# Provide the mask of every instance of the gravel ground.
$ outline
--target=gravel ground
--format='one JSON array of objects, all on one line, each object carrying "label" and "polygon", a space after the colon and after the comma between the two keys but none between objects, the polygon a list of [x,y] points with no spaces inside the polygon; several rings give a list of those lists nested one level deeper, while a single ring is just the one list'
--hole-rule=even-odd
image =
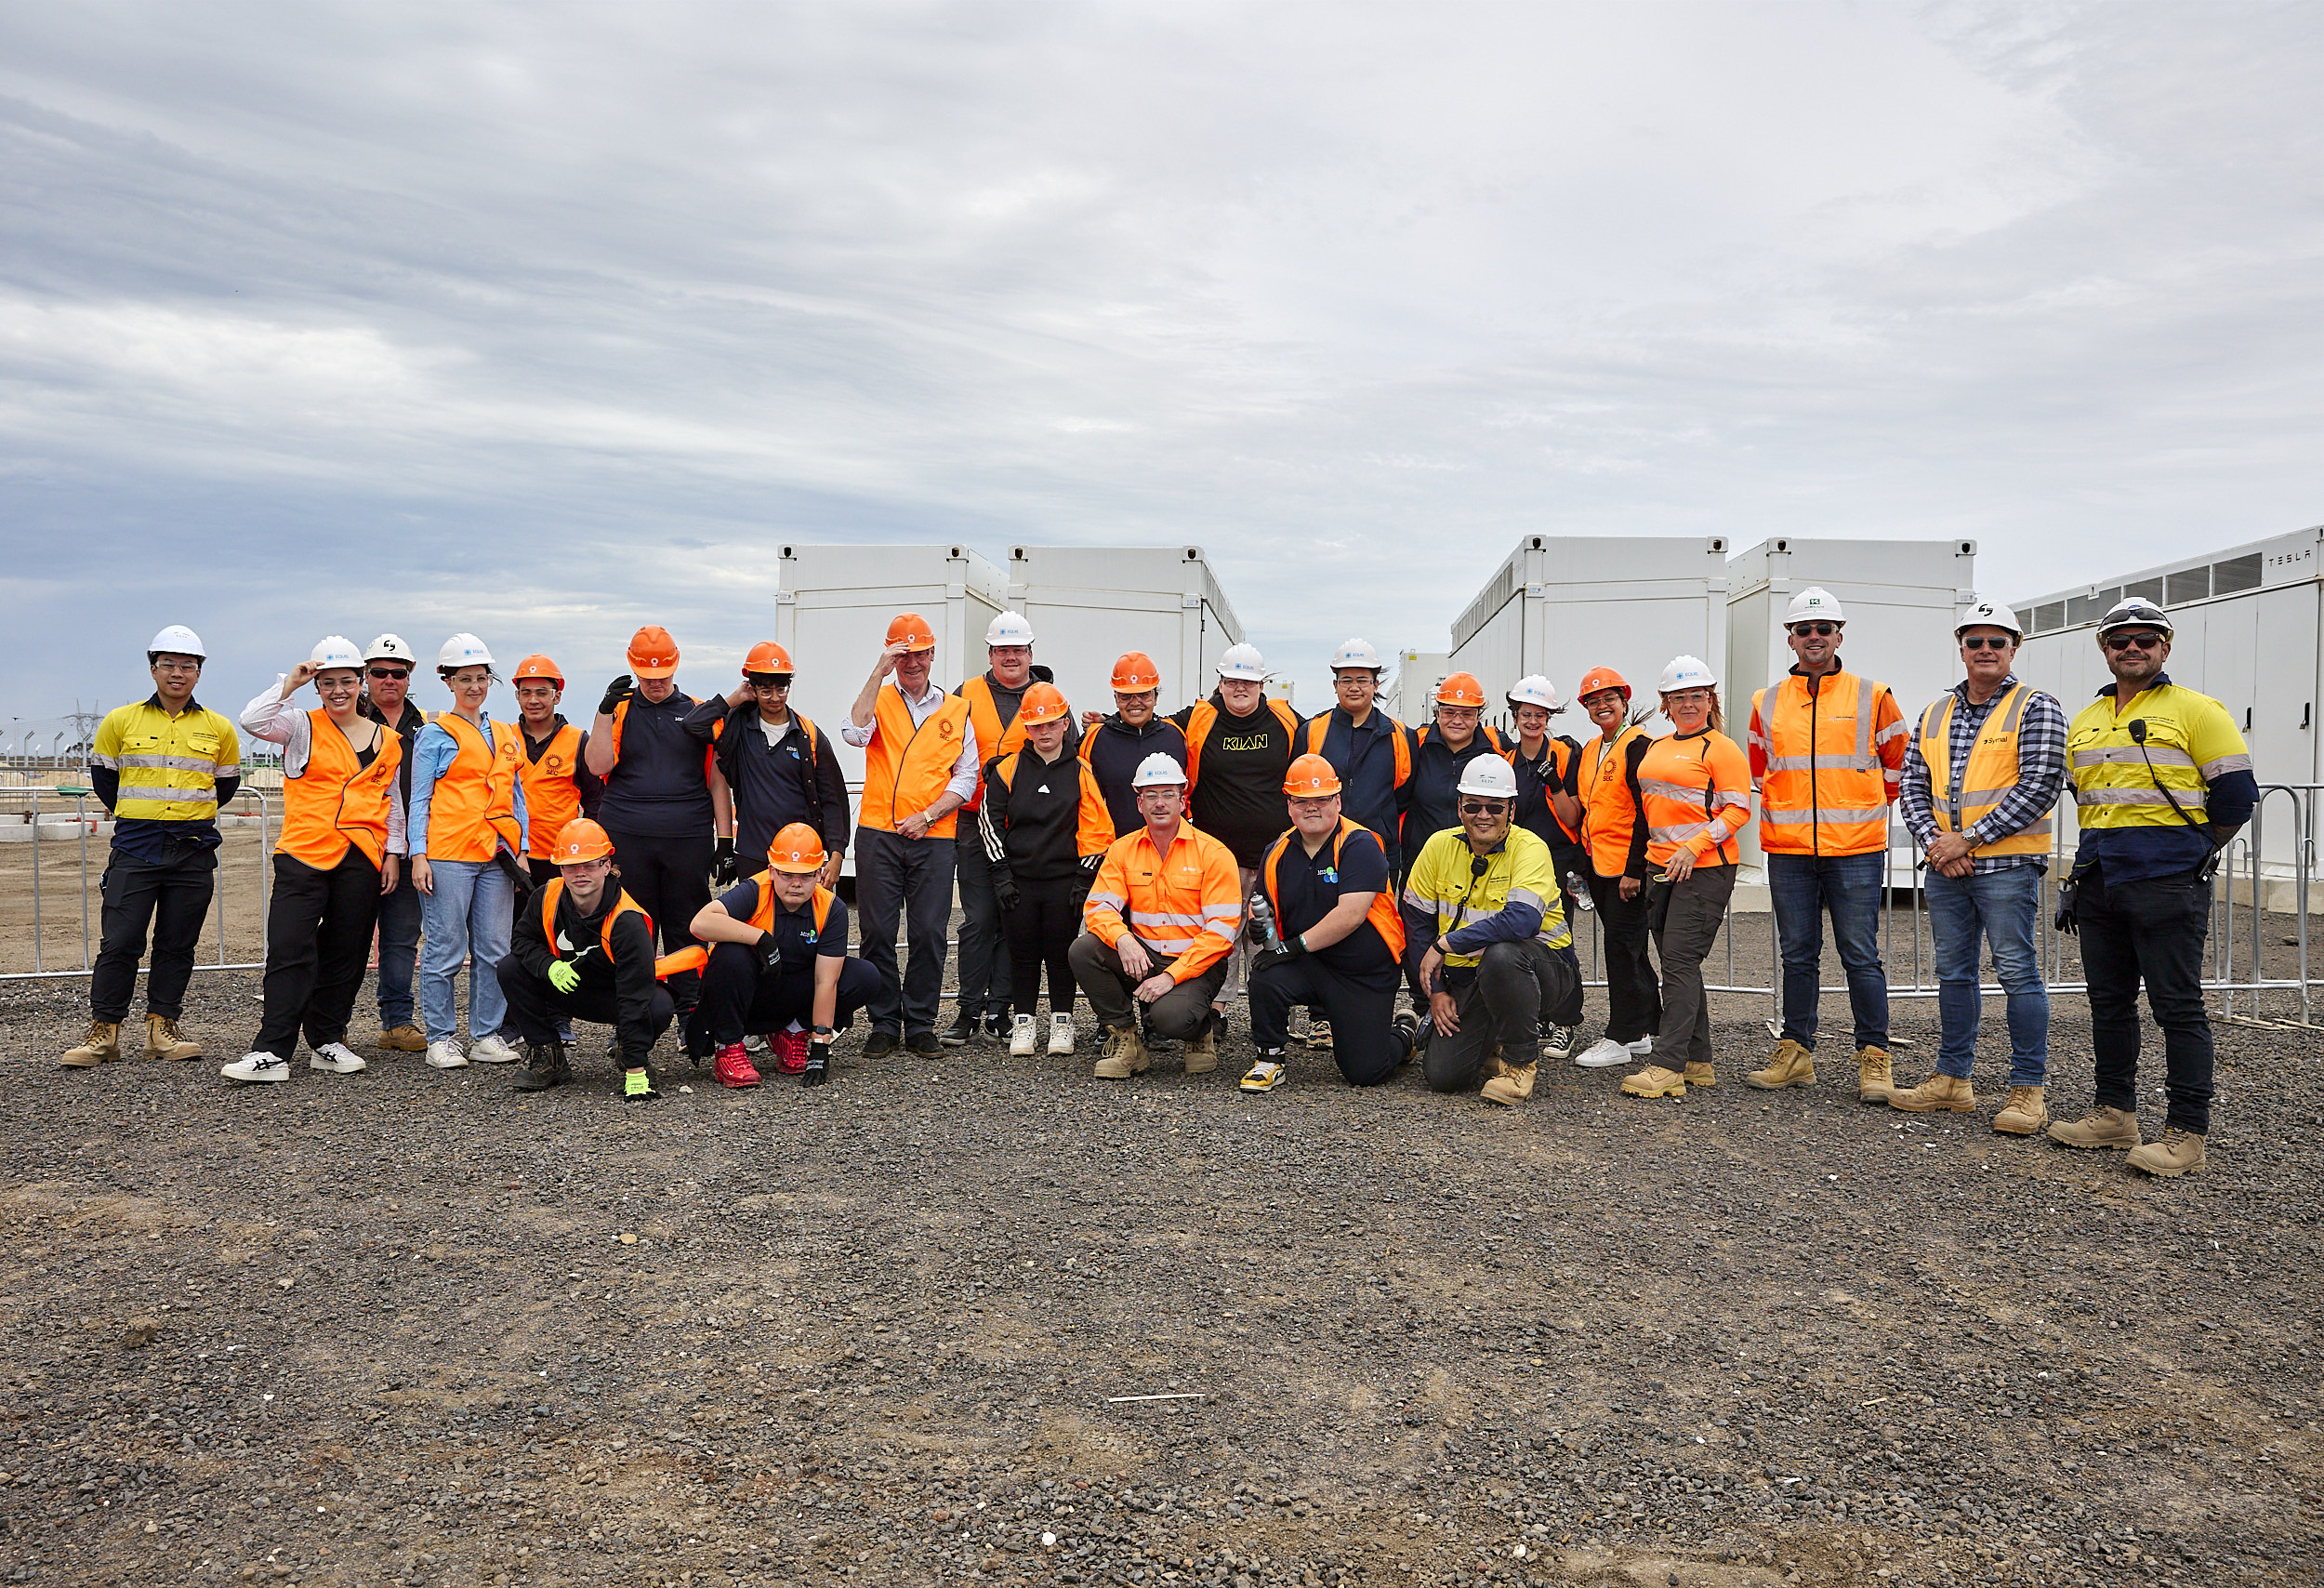
[{"label": "gravel ground", "polygon": [[[1619,1099],[1618,1072],[1548,1065],[1534,1102],[1512,1113],[1397,1082],[1358,1094],[1312,1053],[1280,1093],[1243,1097],[1239,1030],[1218,1074],[1188,1080],[1171,1057],[1136,1083],[1096,1083],[1078,1060],[1011,1060],[995,1047],[863,1064],[847,1039],[834,1085],[726,1093],[676,1064],[658,1104],[617,1102],[594,1039],[578,1086],[526,1101],[500,1069],[437,1073],[398,1054],[361,1076],[234,1090],[214,1073],[256,1025],[251,976],[198,976],[187,1024],[214,1047],[210,1064],[53,1067],[85,1015],[77,983],[0,987],[5,1301],[0,1581],[47,1583],[1223,1583],[2309,1582],[2324,1575],[2318,1435],[2318,1042],[2315,1031],[2225,1026],[2212,1169],[2177,1183],[1989,1131],[1990,1116],[1911,1118],[1859,1106],[1850,1085],[1767,1096],[1740,1086],[1764,1002],[1723,1004],[1720,1087],[1679,1104]],[[2059,999],[2055,1095],[2076,1113],[2089,1097],[2087,1027],[2079,999]],[[1926,1002],[1899,1004],[1900,1072],[1921,1075],[1935,1017]]]}]

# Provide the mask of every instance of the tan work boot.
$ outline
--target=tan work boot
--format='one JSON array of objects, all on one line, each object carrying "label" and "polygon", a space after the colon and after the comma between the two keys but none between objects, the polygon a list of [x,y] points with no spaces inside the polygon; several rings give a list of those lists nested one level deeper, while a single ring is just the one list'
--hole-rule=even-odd
[{"label": "tan work boot", "polygon": [[1667,1097],[1684,1098],[1687,1094],[1687,1085],[1684,1073],[1655,1064],[1626,1078],[1619,1088],[1623,1094],[1651,1099]]},{"label": "tan work boot", "polygon": [[1214,1072],[1219,1063],[1215,1031],[1221,1018],[1214,1014],[1204,1026],[1201,1031],[1184,1044],[1184,1074],[1192,1076]]},{"label": "tan work boot", "polygon": [[1859,1073],[1858,1099],[1862,1103],[1877,1105],[1889,1102],[1895,1092],[1893,1070],[1889,1054],[1884,1049],[1868,1045],[1858,1050],[1856,1056]]},{"label": "tan work boot", "polygon": [[2204,1169],[2206,1161],[2206,1136],[2182,1128],[2167,1126],[2159,1142],[2138,1145],[2128,1154],[2127,1161],[2130,1167],[2150,1175],[2172,1177]]},{"label": "tan work boot", "polygon": [[198,1059],[204,1056],[204,1050],[201,1044],[180,1033],[176,1019],[149,1012],[146,1017],[146,1058],[178,1061]]},{"label": "tan work boot", "polygon": [[413,1026],[407,1024],[391,1027],[383,1028],[375,1046],[381,1051],[392,1051],[424,1052],[428,1045],[424,1035]]},{"label": "tan work boot", "polygon": [[1892,1092],[1887,1103],[1894,1109],[1910,1112],[1948,1111],[1967,1112],[1975,1110],[1977,1100],[1968,1080],[1938,1073],[1908,1091]]},{"label": "tan work boot", "polygon": [[2048,1118],[2044,1088],[2038,1086],[2012,1086],[2007,1101],[1995,1118],[1994,1128],[1997,1132],[2024,1136],[2032,1134],[2045,1124]]},{"label": "tan work boot", "polygon": [[1485,1101],[1510,1107],[1531,1097],[1538,1071],[1538,1064],[1519,1066],[1497,1061],[1494,1075],[1484,1083],[1480,1094]]},{"label": "tan work boot", "polygon": [[1136,1027],[1133,1024],[1129,1026],[1106,1028],[1103,1054],[1094,1066],[1093,1075],[1100,1079],[1127,1079],[1144,1072],[1150,1065],[1151,1058]]},{"label": "tan work boot", "polygon": [[2051,1140],[2070,1147],[2094,1149],[2133,1149],[2141,1145],[2143,1138],[2134,1113],[2101,1105],[2085,1119],[2079,1121],[2061,1121],[2050,1124],[2046,1131]]},{"label": "tan work boot", "polygon": [[59,1064],[66,1067],[93,1067],[106,1061],[119,1059],[119,1024],[93,1020],[82,1042],[61,1054]]},{"label": "tan work boot", "polygon": [[1766,1068],[1746,1074],[1747,1084],[1759,1090],[1777,1090],[1789,1087],[1809,1087],[1816,1083],[1811,1052],[1797,1041],[1789,1039],[1782,1040]]},{"label": "tan work boot", "polygon": [[1716,1078],[1713,1066],[1708,1062],[1689,1062],[1684,1065],[1684,1078],[1689,1088],[1710,1088],[1716,1085]]}]

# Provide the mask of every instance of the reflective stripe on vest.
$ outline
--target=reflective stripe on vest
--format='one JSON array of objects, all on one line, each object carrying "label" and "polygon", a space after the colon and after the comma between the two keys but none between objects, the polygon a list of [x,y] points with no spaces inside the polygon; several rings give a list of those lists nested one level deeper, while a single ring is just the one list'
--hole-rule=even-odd
[{"label": "reflective stripe on vest", "polygon": [[494,721],[489,744],[476,724],[452,711],[429,718],[454,738],[458,752],[430,793],[427,859],[481,863],[492,859],[499,843],[506,843],[513,854],[523,854],[524,835],[519,830],[514,811],[514,795],[522,751],[515,742],[520,732],[511,725]]},{"label": "reflective stripe on vest", "polygon": [[[1647,859],[1656,868],[1666,865],[1681,845],[1713,828],[1715,818],[1730,809],[1748,808],[1748,798],[1733,798],[1718,787],[1709,756],[1716,734],[1708,732],[1684,739],[1670,735],[1652,742],[1640,766],[1639,786],[1648,833]],[[1715,823],[1721,834],[1713,857],[1705,857],[1704,864],[1734,864],[1739,860],[1739,850],[1726,822]]]},{"label": "reflective stripe on vest", "polygon": [[[1187,782],[1190,794],[1199,775],[1199,762],[1204,742],[1221,713],[1219,707],[1208,698],[1192,707],[1183,733],[1187,750]],[[1283,701],[1269,697],[1263,703],[1292,736],[1294,755],[1297,751],[1299,723],[1296,713]]]},{"label": "reflective stripe on vest", "polygon": [[1768,853],[1841,855],[1878,852],[1888,847],[1888,787],[1878,742],[1875,722],[1887,686],[1842,670],[1822,677],[1814,694],[1796,674],[1775,688],[1755,693],[1752,712],[1765,737],[1765,767],[1761,788],[1761,846]]},{"label": "reflective stripe on vest", "polygon": [[[1393,891],[1382,891],[1375,894],[1365,918],[1385,942],[1395,959],[1400,962],[1406,953],[1406,942],[1404,925]],[[1281,836],[1268,851],[1262,864],[1263,883],[1280,932],[1282,909],[1277,883],[1277,863],[1298,833],[1296,829]],[[1343,816],[1332,840],[1333,865],[1336,871],[1345,839],[1353,831],[1371,831]],[[1386,844],[1381,840],[1384,856]]]},{"label": "reflective stripe on vest", "polygon": [[[970,727],[970,706],[962,697],[945,695],[926,720],[916,726],[900,691],[892,683],[883,684],[876,698],[876,733],[865,749],[865,777],[858,815],[861,826],[893,832],[898,817],[927,810],[945,791]],[[957,810],[929,827],[929,837],[953,838],[957,833]]]},{"label": "reflective stripe on vest", "polygon": [[[542,889],[542,908],[539,924],[549,950],[561,958],[573,947],[569,942],[561,942],[555,924],[556,910],[566,886],[562,877],[550,879]],[[603,919],[601,933],[601,941],[609,964],[614,961],[612,931],[616,920],[625,914],[637,913],[644,920],[650,946],[654,941],[655,929],[652,918],[624,892],[617,889],[615,903]]]},{"label": "reflective stripe on vest", "polygon": [[[1965,769],[1951,765],[1949,725],[1960,697],[1950,691],[1924,709],[1919,732],[1921,752],[1932,777],[1932,815],[1941,832],[1962,833],[1990,814],[2017,783],[2019,732],[2032,689],[2022,682],[1993,705],[1975,736]],[[2049,852],[2053,823],[2047,812],[2040,820],[2005,838],[1972,848],[1973,856],[2042,854]]]},{"label": "reflective stripe on vest", "polygon": [[273,852],[289,855],[321,871],[337,867],[352,843],[377,867],[382,862],[390,814],[390,802],[402,761],[402,742],[393,730],[380,729],[378,752],[366,769],[353,747],[324,708],[309,710],[310,750],[300,775],[284,778],[284,823]]},{"label": "reflective stripe on vest", "polygon": [[1601,877],[1619,877],[1627,866],[1638,813],[1628,786],[1626,772],[1628,749],[1632,741],[1645,736],[1644,728],[1633,725],[1621,729],[1610,746],[1602,735],[1584,748],[1578,781],[1583,803],[1583,840],[1594,871]]},{"label": "reflective stripe on vest", "polygon": [[582,732],[576,725],[566,723],[554,734],[535,761],[527,743],[516,767],[526,795],[527,854],[535,859],[548,859],[553,854],[556,838],[565,825],[582,814],[576,774],[579,765]]},{"label": "reflective stripe on vest", "polygon": [[[2199,825],[2208,821],[2206,797],[2209,779],[2251,768],[2247,748],[2199,763],[2192,749],[2195,715],[2221,709],[2214,698],[2165,683],[2145,690],[2119,712],[2112,695],[2102,695],[2075,717],[2068,729],[2068,764],[2082,828],[2185,826],[2180,812]],[[2145,751],[2129,732],[2133,721],[2144,723]]]}]

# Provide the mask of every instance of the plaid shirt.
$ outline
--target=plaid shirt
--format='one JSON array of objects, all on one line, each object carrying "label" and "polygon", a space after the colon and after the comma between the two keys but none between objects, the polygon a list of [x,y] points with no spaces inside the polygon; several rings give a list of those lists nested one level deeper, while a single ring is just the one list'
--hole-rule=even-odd
[{"label": "plaid shirt", "polygon": [[[1970,825],[1964,836],[1974,845],[1995,841],[2039,821],[2057,802],[2066,784],[2067,724],[2060,704],[2050,694],[2032,690],[2018,729],[2018,781],[1988,815]],[[1908,740],[1898,800],[1899,811],[1908,829],[1924,853],[1940,832],[1933,813],[1932,773],[1921,753],[1918,719]],[[1956,686],[1948,735],[1950,765],[1965,768],[1976,737],[1992,710],[2019,681],[2012,672],[1984,705],[1970,701],[1965,682]],[[2046,855],[1973,856],[1973,870],[1981,874],[2026,865],[2045,866]]]}]

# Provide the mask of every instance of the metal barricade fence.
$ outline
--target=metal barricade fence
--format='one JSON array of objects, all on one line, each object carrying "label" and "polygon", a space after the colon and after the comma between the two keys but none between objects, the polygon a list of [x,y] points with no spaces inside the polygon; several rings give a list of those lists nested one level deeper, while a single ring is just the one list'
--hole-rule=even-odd
[{"label": "metal barricade fence", "polygon": [[[16,936],[7,927],[29,920],[29,956],[7,945],[7,967],[0,970],[0,982],[85,976],[92,972],[101,927],[101,880],[111,840],[97,828],[112,819],[89,789],[68,787],[0,787],[0,830],[9,834],[0,850],[0,942]],[[221,811],[221,816],[256,817],[254,933],[262,934],[271,880],[270,860],[273,834],[271,802],[266,790],[244,787]],[[236,921],[228,860],[223,856],[204,932],[216,942],[213,959],[196,958],[196,971],[262,970],[263,959],[229,959],[230,919]],[[79,933],[78,964],[53,965],[47,937],[60,914],[67,930],[77,913]],[[233,834],[252,830],[235,824],[225,828],[231,848]]]}]

